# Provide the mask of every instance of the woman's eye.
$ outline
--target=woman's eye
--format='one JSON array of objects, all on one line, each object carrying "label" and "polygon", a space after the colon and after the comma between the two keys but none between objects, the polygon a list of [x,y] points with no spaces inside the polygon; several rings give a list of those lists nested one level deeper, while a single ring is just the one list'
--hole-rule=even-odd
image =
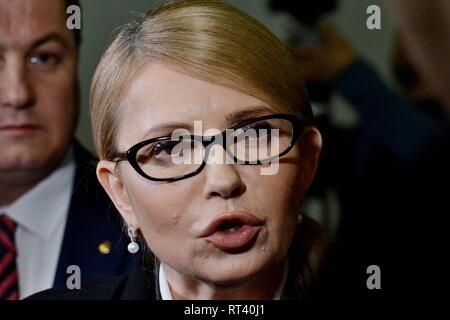
[{"label": "woman's eye", "polygon": [[267,125],[260,125],[262,126],[258,126],[254,128],[253,128],[256,132],[258,137],[266,135],[270,135],[271,133],[271,127]]},{"label": "woman's eye", "polygon": [[139,151],[136,158],[139,163],[146,164],[167,163],[173,160],[173,158],[178,158],[183,157],[185,153],[188,154],[192,153],[195,146],[191,141],[181,141],[177,140],[175,141],[161,141],[151,145],[145,147]]},{"label": "woman's eye", "polygon": [[271,130],[272,128],[271,124],[266,122],[258,122],[256,123],[250,124],[241,128],[241,129],[245,131],[248,130],[255,130],[258,134],[260,130],[265,130],[261,132],[266,132]]},{"label": "woman's eye", "polygon": [[244,127],[239,128],[236,132],[236,138],[247,136],[245,137],[249,138],[259,138],[263,136],[270,135],[271,133],[271,129],[273,129],[271,125],[267,123],[257,123],[255,124],[251,124]]},{"label": "woman's eye", "polygon": [[152,155],[158,155],[163,152],[165,152],[170,155],[172,150],[176,144],[175,142],[170,141],[168,141],[163,142],[158,142],[152,149]]}]

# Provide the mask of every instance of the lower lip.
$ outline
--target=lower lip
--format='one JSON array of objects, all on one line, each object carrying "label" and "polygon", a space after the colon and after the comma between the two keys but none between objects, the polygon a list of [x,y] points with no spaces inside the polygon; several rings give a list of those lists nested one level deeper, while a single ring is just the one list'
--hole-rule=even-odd
[{"label": "lower lip", "polygon": [[20,136],[33,134],[35,131],[39,129],[37,126],[20,126],[16,127],[10,126],[11,127],[6,127],[0,128],[0,132],[5,132],[9,134],[16,135]]},{"label": "lower lip", "polygon": [[246,248],[253,243],[261,228],[260,226],[243,225],[240,229],[232,232],[217,231],[204,239],[209,242],[216,247],[225,251],[232,251],[241,250]]}]

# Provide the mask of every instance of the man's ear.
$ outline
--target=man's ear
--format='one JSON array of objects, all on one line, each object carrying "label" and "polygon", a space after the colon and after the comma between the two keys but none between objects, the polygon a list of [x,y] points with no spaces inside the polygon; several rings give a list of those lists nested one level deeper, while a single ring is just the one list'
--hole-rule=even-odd
[{"label": "man's ear", "polygon": [[300,154],[301,160],[301,171],[302,185],[305,187],[304,192],[306,193],[312,183],[318,166],[320,155],[322,148],[322,137],[318,129],[314,127],[306,127],[302,132],[299,138]]},{"label": "man's ear", "polygon": [[135,215],[133,211],[127,191],[122,179],[119,171],[116,167],[116,163],[111,161],[102,160],[98,163],[96,171],[97,177],[100,183],[103,187],[111,199],[117,209],[127,224],[132,226],[137,229],[139,229],[139,225]]}]

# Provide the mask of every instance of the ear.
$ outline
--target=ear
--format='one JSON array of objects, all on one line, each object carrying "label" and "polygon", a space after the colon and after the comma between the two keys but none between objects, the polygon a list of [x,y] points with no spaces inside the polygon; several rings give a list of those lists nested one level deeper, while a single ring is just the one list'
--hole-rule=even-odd
[{"label": "ear", "polygon": [[109,196],[122,217],[129,226],[133,226],[135,229],[139,229],[139,225],[135,215],[132,208],[126,187],[122,179],[120,171],[116,167],[117,163],[110,161],[103,160],[98,163],[96,171],[97,177],[100,183],[103,187]]},{"label": "ear", "polygon": [[301,134],[299,138],[300,154],[301,160],[301,171],[302,185],[305,189],[302,193],[306,193],[312,183],[315,174],[318,166],[320,155],[322,148],[322,138],[320,133],[318,129],[314,127],[306,127]]}]

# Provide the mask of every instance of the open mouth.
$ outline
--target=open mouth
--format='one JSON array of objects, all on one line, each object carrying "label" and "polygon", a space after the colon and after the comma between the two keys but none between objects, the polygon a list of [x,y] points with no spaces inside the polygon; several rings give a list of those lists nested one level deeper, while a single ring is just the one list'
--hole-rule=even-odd
[{"label": "open mouth", "polygon": [[222,224],[218,227],[218,230],[224,232],[228,233],[235,232],[239,230],[243,227],[244,223],[242,222],[236,221],[238,222],[226,222]]},{"label": "open mouth", "polygon": [[255,216],[245,212],[235,212],[220,216],[211,222],[204,230],[201,237],[215,247],[228,252],[241,252],[250,249],[257,238],[257,236],[262,227],[264,222]]}]

